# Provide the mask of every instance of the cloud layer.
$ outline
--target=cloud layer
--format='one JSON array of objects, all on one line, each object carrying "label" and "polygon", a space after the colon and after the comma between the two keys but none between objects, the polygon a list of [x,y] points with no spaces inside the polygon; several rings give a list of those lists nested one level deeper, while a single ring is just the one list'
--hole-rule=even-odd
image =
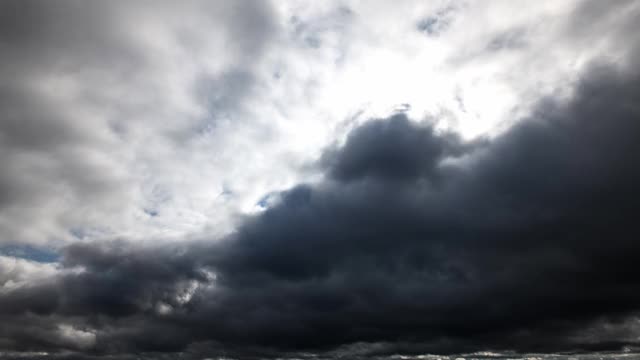
[{"label": "cloud layer", "polygon": [[[359,342],[392,344],[380,351],[462,352],[486,349],[526,351],[613,349],[636,344],[637,329],[603,342],[618,325],[628,328],[638,309],[639,298],[637,262],[640,257],[634,215],[640,208],[637,186],[640,171],[630,156],[640,151],[638,103],[640,80],[607,67],[599,67],[581,82],[569,104],[543,100],[532,115],[493,140],[470,144],[450,134],[436,132],[431,125],[412,121],[403,114],[369,122],[352,130],[343,145],[326,151],[319,164],[326,175],[321,182],[300,185],[277,194],[268,209],[245,220],[233,234],[218,242],[201,241],[187,244],[141,247],[126,243],[80,244],[67,247],[62,264],[51,275],[52,280],[5,289],[2,298],[5,347],[44,351],[53,346],[102,352],[135,351],[179,351],[196,342],[213,341],[229,349],[261,349],[265,351],[319,351]],[[24,266],[14,270],[19,273],[42,272]]]},{"label": "cloud layer", "polygon": [[[116,358],[305,357],[373,358],[394,355],[546,352],[632,351],[640,346],[639,236],[634,215],[640,212],[640,170],[633,157],[640,152],[640,96],[638,4],[629,0],[606,6],[597,1],[532,7],[532,18],[519,18],[508,3],[441,2],[425,5],[287,4],[279,7],[265,2],[111,3],[62,2],[58,4],[7,1],[0,6],[0,48],[3,52],[0,95],[0,283],[0,357]],[[475,33],[464,27],[474,19]]]}]

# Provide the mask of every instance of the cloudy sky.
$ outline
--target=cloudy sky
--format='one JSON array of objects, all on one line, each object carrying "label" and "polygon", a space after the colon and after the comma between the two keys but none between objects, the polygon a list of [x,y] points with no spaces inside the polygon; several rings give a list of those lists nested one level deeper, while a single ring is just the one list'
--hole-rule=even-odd
[{"label": "cloudy sky", "polygon": [[255,358],[362,359],[462,357],[640,358],[640,162],[640,1],[510,0],[145,1],[1,0],[0,7],[0,359],[251,359]]}]

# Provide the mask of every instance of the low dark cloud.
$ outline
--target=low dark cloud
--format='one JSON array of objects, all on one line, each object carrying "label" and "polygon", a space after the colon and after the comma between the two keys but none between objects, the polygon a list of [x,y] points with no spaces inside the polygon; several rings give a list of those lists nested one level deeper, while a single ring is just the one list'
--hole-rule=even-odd
[{"label": "low dark cloud", "polygon": [[327,154],[327,181],[317,185],[301,185],[282,194],[281,202],[245,224],[234,237],[215,249],[219,285],[227,289],[233,308],[251,318],[251,326],[239,333],[251,340],[281,346],[331,346],[360,341],[449,342],[448,350],[482,347],[523,350],[565,350],[587,345],[571,343],[567,335],[601,316],[613,319],[635,313],[640,294],[635,284],[639,275],[635,265],[640,256],[633,216],[640,206],[636,185],[640,177],[640,171],[630,157],[639,150],[638,82],[610,69],[599,68],[576,89],[575,99],[568,105],[543,101],[535,113],[489,143],[464,153],[460,141],[411,122],[401,115],[385,120],[373,121],[353,131],[343,148]]},{"label": "low dark cloud", "polygon": [[[399,115],[366,123],[352,131],[344,145],[327,150],[320,162],[326,179],[316,184],[302,184],[276,195],[277,200],[262,213],[246,220],[232,235],[221,241],[145,247],[119,242],[98,245],[78,243],[66,249],[63,265],[54,281],[30,284],[0,295],[3,325],[0,339],[5,349],[38,351],[67,349],[93,355],[183,351],[187,354],[200,345],[212,353],[241,357],[291,355],[303,352],[380,356],[393,353],[454,352],[485,350],[544,351],[613,350],[637,345],[635,327],[623,324],[637,314],[640,297],[638,262],[640,254],[635,216],[640,210],[640,170],[633,158],[640,150],[640,82],[636,74],[622,73],[611,67],[595,67],[575,89],[573,100],[566,104],[548,99],[540,102],[534,113],[494,139],[470,143]],[[618,324],[616,340],[605,337]],[[85,342],[67,339],[77,332]],[[355,354],[353,344],[364,344]]]}]

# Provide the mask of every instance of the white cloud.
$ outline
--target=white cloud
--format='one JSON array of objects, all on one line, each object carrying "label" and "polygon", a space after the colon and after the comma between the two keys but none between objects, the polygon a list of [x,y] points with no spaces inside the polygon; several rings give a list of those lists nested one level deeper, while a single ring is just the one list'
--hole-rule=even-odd
[{"label": "white cloud", "polygon": [[59,324],[58,327],[57,332],[61,340],[65,343],[67,343],[81,349],[86,349],[91,347],[95,345],[96,341],[96,335],[94,331],[90,331],[78,329],[68,324]]},{"label": "white cloud", "polygon": [[0,256],[0,294],[25,286],[36,284],[40,282],[49,280],[59,272],[58,266],[51,264],[41,263],[7,256]]}]

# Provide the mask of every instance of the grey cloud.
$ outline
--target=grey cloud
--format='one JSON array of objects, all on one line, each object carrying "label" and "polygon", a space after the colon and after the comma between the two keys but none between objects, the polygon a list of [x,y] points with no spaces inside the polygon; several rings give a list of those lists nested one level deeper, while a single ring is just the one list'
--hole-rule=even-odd
[{"label": "grey cloud", "polygon": [[455,13],[456,7],[451,5],[442,9],[438,10],[435,14],[428,16],[420,20],[417,24],[417,29],[422,32],[423,32],[429,36],[438,36],[444,32],[450,27],[454,17]]},{"label": "grey cloud", "polygon": [[323,161],[328,167],[329,175],[338,180],[345,181],[370,176],[381,178],[399,179],[406,178],[412,179],[422,175],[426,177],[436,172],[436,167],[445,158],[463,154],[465,146],[455,134],[436,134],[432,126],[417,127],[411,124],[405,114],[398,114],[387,120],[373,122],[364,126],[350,135],[344,148],[325,152]]},{"label": "grey cloud", "polygon": [[522,48],[527,46],[527,33],[525,29],[512,29],[512,30],[504,32],[495,36],[487,45],[487,50],[491,51],[510,50]]},{"label": "grey cloud", "polygon": [[[244,219],[234,233],[219,241],[204,239],[179,243],[120,241],[94,243],[83,240],[61,249],[62,259],[57,265],[19,262],[19,266],[0,268],[0,345],[2,358],[41,357],[36,352],[49,352],[51,358],[204,358],[208,357],[383,358],[396,354],[453,353],[482,350],[529,352],[616,350],[638,347],[639,274],[640,249],[635,216],[640,210],[640,170],[633,158],[640,150],[640,76],[627,67],[593,66],[582,76],[569,103],[551,98],[540,101],[532,114],[492,140],[467,141],[401,115],[370,121],[352,131],[343,145],[328,148],[317,162],[325,177],[313,184],[300,184],[266,198],[264,211]],[[90,206],[117,212],[130,196],[122,158],[114,155],[128,135],[112,134],[105,124],[83,127],[68,119],[86,113],[55,104],[31,87],[44,73],[58,74],[59,64],[105,69],[108,75],[113,67],[145,71],[136,64],[151,60],[131,50],[112,25],[122,21],[120,7],[71,2],[55,7],[6,2],[7,13],[17,16],[2,23],[2,46],[23,55],[42,54],[22,63],[9,56],[8,68],[21,70],[0,92],[0,104],[7,114],[0,124],[0,221],[0,242],[13,242],[44,218],[61,226],[76,222]],[[201,4],[203,16],[213,22],[226,14],[231,21],[225,31],[245,39],[230,47],[239,63],[257,57],[274,29],[267,3],[243,2],[229,7]],[[250,69],[214,74],[199,93],[214,108],[233,109],[255,80]],[[196,47],[200,39],[184,32],[185,47]],[[62,195],[73,198],[62,211],[54,206]],[[181,9],[162,3],[167,14]],[[129,16],[151,16],[133,9]],[[24,27],[33,23],[43,23],[41,28]],[[73,229],[80,239],[84,229]],[[129,107],[115,114],[130,114]]]},{"label": "grey cloud", "polygon": [[195,96],[201,103],[205,105],[209,113],[205,121],[209,127],[215,128],[216,121],[227,118],[235,112],[244,110],[242,106],[247,97],[255,90],[258,80],[251,72],[244,70],[230,70],[216,76],[210,76],[204,75],[195,86]]},{"label": "grey cloud", "polygon": [[[71,240],[70,229],[91,229],[108,234],[129,220],[121,217],[115,222],[113,214],[133,214],[143,208],[139,169],[148,169],[160,161],[137,147],[158,147],[179,138],[181,147],[198,134],[195,130],[202,120],[182,114],[166,103],[173,98],[164,61],[187,53],[199,58],[203,48],[218,46],[226,51],[224,58],[236,69],[231,78],[197,69],[194,82],[203,77],[222,77],[207,89],[200,100],[233,112],[241,106],[256,79],[252,72],[256,62],[267,49],[278,31],[269,2],[241,1],[232,3],[191,1],[179,4],[170,2],[120,1],[97,3],[69,0],[52,3],[26,0],[3,2],[0,6],[0,50],[4,55],[0,63],[0,74],[4,80],[0,88],[0,106],[2,113],[0,124],[0,202],[0,244],[30,243],[58,246]],[[193,25],[219,31],[216,36],[193,30]],[[165,49],[157,45],[160,41],[176,43],[173,49]],[[230,72],[229,64],[222,62],[220,73]],[[238,91],[229,92],[230,85]]]},{"label": "grey cloud", "polygon": [[[636,184],[640,181],[640,170],[631,159],[640,149],[637,101],[640,91],[638,76],[606,67],[594,67],[569,104],[542,100],[535,113],[492,141],[465,148],[466,142],[400,116],[366,123],[352,132],[344,145],[325,154],[327,179],[315,185],[302,184],[284,192],[264,212],[246,220],[237,232],[221,242],[198,242],[142,248],[125,243],[73,245],[65,251],[65,268],[81,267],[85,271],[60,276],[56,282],[16,290],[1,297],[6,316],[14,325],[22,315],[46,323],[75,318],[77,327],[96,331],[96,344],[92,351],[103,354],[188,351],[194,344],[210,341],[239,356],[293,356],[301,352],[327,352],[354,343],[389,343],[363,352],[363,357],[386,356],[395,353],[452,353],[481,350],[514,351],[618,350],[624,346],[638,346],[632,336],[620,341],[594,341],[598,321],[615,323],[638,315],[637,263],[640,256],[633,216],[640,208]],[[38,342],[41,336],[19,327],[4,337],[20,340],[26,350],[55,349],[55,344]],[[579,337],[580,331],[588,328],[590,333]],[[397,166],[387,166],[390,158]]]},{"label": "grey cloud", "polygon": [[60,67],[69,69],[79,65],[98,64],[106,66],[113,66],[115,61],[121,64],[127,64],[133,59],[143,56],[141,53],[137,53],[131,43],[126,43],[128,38],[122,27],[113,26],[112,21],[125,13],[118,13],[118,7],[106,6],[102,4],[89,5],[80,1],[64,1],[54,4],[44,5],[36,1],[8,1],[3,3],[0,45],[9,56],[4,61],[8,72],[18,73],[15,66],[24,67],[22,71],[42,71],[47,69]]},{"label": "grey cloud", "polygon": [[306,46],[313,48],[318,48],[322,46],[325,39],[337,31],[347,28],[354,15],[353,11],[349,8],[345,6],[341,6],[321,16],[309,19],[301,19],[294,15],[289,21],[293,27],[293,35]]},{"label": "grey cloud", "polygon": [[637,20],[640,15],[640,4],[636,1],[623,0],[615,3],[615,6],[607,7],[602,2],[587,0],[578,3],[566,27],[567,39],[572,45],[588,48],[595,45],[604,47],[607,55],[616,58],[629,68],[637,68],[640,57],[640,35],[638,35],[638,24]]}]

